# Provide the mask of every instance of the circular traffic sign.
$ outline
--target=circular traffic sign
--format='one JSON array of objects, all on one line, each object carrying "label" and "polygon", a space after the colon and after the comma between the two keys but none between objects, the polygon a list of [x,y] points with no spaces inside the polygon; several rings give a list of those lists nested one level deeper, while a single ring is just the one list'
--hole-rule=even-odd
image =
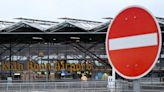
[{"label": "circular traffic sign", "polygon": [[135,6],[131,7],[129,7],[120,12],[114,19],[110,25],[107,32],[106,43],[106,49],[109,61],[112,67],[115,68],[116,72],[121,76],[127,79],[137,79],[144,76],[145,75],[152,69],[156,62],[158,58],[161,48],[161,32],[158,23],[157,23],[155,18],[151,15],[152,14],[143,8]]}]

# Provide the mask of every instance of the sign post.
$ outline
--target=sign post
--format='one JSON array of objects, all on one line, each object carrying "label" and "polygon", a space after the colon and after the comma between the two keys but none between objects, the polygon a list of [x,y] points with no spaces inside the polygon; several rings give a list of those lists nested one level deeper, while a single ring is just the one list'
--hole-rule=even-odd
[{"label": "sign post", "polygon": [[116,87],[116,83],[115,79],[116,79],[115,73],[115,69],[113,67],[112,70],[112,76],[108,76],[108,83],[107,87],[109,88],[111,92],[115,92]]},{"label": "sign post", "polygon": [[113,69],[114,67],[117,73],[124,78],[129,79],[134,79],[134,87],[136,84],[136,88],[138,91],[141,87],[137,87],[139,82],[139,80],[138,79],[144,76],[148,73],[149,73],[156,63],[157,60],[160,53],[161,47],[161,32],[159,26],[159,25],[153,15],[143,8],[135,6],[134,6],[127,8],[120,12],[113,20],[108,29],[106,39],[106,50],[109,61]]},{"label": "sign post", "polygon": [[135,79],[134,81],[133,79],[133,92],[141,92],[141,88],[139,79]]}]

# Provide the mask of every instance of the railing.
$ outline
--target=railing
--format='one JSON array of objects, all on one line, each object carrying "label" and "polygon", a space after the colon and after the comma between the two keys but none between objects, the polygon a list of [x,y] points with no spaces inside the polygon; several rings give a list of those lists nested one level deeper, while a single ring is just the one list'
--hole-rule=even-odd
[{"label": "railing", "polygon": [[[133,92],[133,84],[132,82],[122,81],[117,81],[113,83],[108,84],[107,81],[84,81],[62,82],[42,82],[36,81],[30,82],[16,82],[0,83],[0,92]],[[164,90],[164,83],[162,82],[141,82],[141,91],[144,92],[163,92]],[[114,83],[114,87],[113,85]]]},{"label": "railing", "polygon": [[95,81],[97,82],[91,81],[78,81],[76,82],[30,82],[14,83],[0,83],[0,92],[4,92],[2,91],[7,92],[5,91],[9,92],[7,91],[11,92],[9,91],[16,92],[30,92],[38,90],[41,91],[46,91],[50,92],[52,90],[66,90],[63,92],[66,92],[70,90],[74,90],[73,91],[77,90],[81,90],[85,89],[89,90],[94,89],[106,89],[107,85],[107,81]]}]

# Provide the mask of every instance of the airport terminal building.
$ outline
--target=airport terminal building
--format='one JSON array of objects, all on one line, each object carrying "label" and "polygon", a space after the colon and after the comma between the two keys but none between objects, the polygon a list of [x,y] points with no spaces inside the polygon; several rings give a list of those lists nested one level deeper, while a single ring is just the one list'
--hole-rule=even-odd
[{"label": "airport terminal building", "polygon": [[[105,48],[105,44],[106,34],[108,27],[112,20],[112,18],[105,18],[108,20],[105,22],[91,21],[87,20],[68,18],[60,18],[63,22],[58,22],[42,20],[22,18],[16,18],[19,22],[0,21],[0,76],[0,80],[7,80],[7,77],[11,76],[13,80],[66,80],[64,79],[70,80],[74,79],[79,80],[85,76],[89,80],[106,80],[107,76],[111,75],[111,67],[108,61]],[[146,77],[156,78],[160,78],[161,81],[164,81],[164,56],[163,43],[162,46],[161,53],[156,65],[150,73]],[[163,40],[164,26],[164,19],[162,18],[156,17],[161,29],[162,33],[162,38]],[[120,78],[117,74],[117,78]]]}]

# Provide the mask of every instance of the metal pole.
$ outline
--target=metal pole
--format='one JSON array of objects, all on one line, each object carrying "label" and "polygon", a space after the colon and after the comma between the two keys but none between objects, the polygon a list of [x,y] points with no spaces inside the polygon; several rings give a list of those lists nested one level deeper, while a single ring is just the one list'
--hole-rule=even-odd
[{"label": "metal pole", "polygon": [[8,92],[8,84],[9,86],[12,81],[12,77],[11,66],[11,56],[12,58],[11,50],[12,46],[11,48],[11,42],[10,40],[9,49],[9,57],[10,69],[10,73],[7,79],[7,89],[6,89]]},{"label": "metal pole", "polygon": [[[48,48],[48,63],[50,63],[49,59],[50,51],[50,43],[49,41],[47,45],[49,46],[47,46]],[[50,76],[51,69],[49,70],[47,70],[47,82],[48,80],[49,82]]]},{"label": "metal pole", "polygon": [[13,76],[12,75],[11,70],[11,60],[12,62],[11,57],[12,59],[11,52],[12,52],[11,49],[11,42],[10,40],[9,52],[9,56],[10,68],[10,72],[9,77]]},{"label": "metal pole", "polygon": [[139,79],[135,79],[137,80],[133,80],[133,92],[141,92],[141,87]]},{"label": "metal pole", "polygon": [[115,68],[112,68],[112,73],[113,81],[115,81],[116,77]]}]

